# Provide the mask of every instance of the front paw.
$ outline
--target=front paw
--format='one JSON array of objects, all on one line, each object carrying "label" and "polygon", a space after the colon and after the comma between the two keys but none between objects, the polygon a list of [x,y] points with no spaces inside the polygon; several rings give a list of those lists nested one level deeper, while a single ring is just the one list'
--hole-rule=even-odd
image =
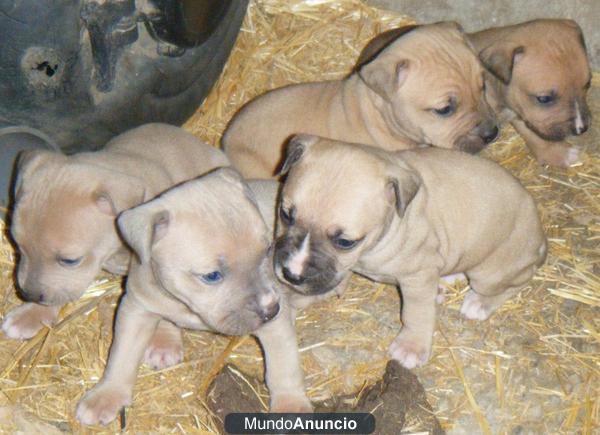
[{"label": "front paw", "polygon": [[538,162],[542,164],[546,164],[559,167],[568,167],[581,162],[579,149],[571,146],[566,142],[558,142],[550,145],[536,155]]},{"label": "front paw", "polygon": [[310,413],[314,411],[311,403],[305,394],[293,394],[276,394],[271,397],[270,412],[275,413]]},{"label": "front paw", "polygon": [[390,346],[389,351],[391,358],[396,360],[403,366],[408,369],[412,369],[416,367],[421,366],[427,362],[430,356],[431,351],[430,338],[425,337],[411,332],[407,330],[403,330],[394,340]]},{"label": "front paw", "polygon": [[184,354],[183,343],[180,334],[176,337],[168,337],[155,335],[145,351],[143,362],[154,370],[159,370],[176,365],[182,362]]},{"label": "front paw", "polygon": [[5,335],[12,339],[24,340],[29,339],[36,335],[44,326],[50,326],[56,321],[58,308],[44,306],[32,303],[25,303],[8,312],[6,315],[2,324],[2,329]]},{"label": "front paw", "polygon": [[76,412],[76,417],[83,425],[94,425],[99,424],[106,425],[115,419],[121,408],[131,405],[131,391],[121,386],[108,385],[99,384],[85,394],[78,404]]}]

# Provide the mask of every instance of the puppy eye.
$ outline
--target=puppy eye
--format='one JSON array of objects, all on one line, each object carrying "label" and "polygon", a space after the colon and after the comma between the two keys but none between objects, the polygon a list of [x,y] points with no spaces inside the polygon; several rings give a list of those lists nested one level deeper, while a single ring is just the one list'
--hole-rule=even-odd
[{"label": "puppy eye", "polygon": [[293,207],[292,207],[288,210],[286,210],[282,205],[280,208],[280,215],[281,219],[285,224],[290,226],[294,224],[295,222],[294,211],[295,211]]},{"label": "puppy eye", "polygon": [[549,105],[555,102],[556,97],[553,95],[537,95],[536,98],[537,102],[542,105]]},{"label": "puppy eye", "polygon": [[69,258],[59,257],[58,256],[57,261],[61,266],[66,267],[75,267],[79,265],[80,264],[83,257],[81,257],[73,259]]},{"label": "puppy eye", "polygon": [[354,240],[337,237],[333,239],[332,238],[332,242],[335,247],[341,250],[349,250],[355,247],[359,241],[360,240]]},{"label": "puppy eye", "polygon": [[217,271],[215,271],[205,274],[200,274],[196,275],[200,280],[207,284],[212,285],[216,284],[222,281],[223,280],[223,276],[221,272]]},{"label": "puppy eye", "polygon": [[434,113],[438,115],[443,117],[447,117],[451,115],[455,112],[455,107],[450,104],[438,109],[432,109]]}]

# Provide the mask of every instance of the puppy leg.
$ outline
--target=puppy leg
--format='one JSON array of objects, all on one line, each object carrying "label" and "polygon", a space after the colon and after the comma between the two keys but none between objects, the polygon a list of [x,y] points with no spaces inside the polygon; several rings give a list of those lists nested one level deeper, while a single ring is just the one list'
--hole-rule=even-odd
[{"label": "puppy leg", "polygon": [[165,320],[161,320],[144,355],[144,363],[153,369],[158,370],[179,364],[183,359],[183,343],[181,330],[177,326],[170,322]]},{"label": "puppy leg", "polygon": [[465,296],[460,312],[465,318],[475,320],[485,320],[498,308],[506,301],[518,293],[529,281],[537,269],[536,264],[525,267],[514,273],[505,275],[501,277],[498,276],[502,271],[480,268],[468,273],[471,288]]},{"label": "puppy leg", "polygon": [[547,141],[541,138],[527,127],[523,121],[514,119],[511,123],[517,131],[523,138],[537,161],[541,164],[547,164],[553,166],[564,167],[568,167],[576,163],[580,162],[579,153],[578,149],[563,141],[557,142],[553,142]]},{"label": "puppy leg", "polygon": [[262,326],[255,334],[259,339],[263,348],[265,357],[266,373],[265,379],[270,392],[270,412],[312,412],[312,406],[305,393],[303,372],[301,368],[294,323],[295,312],[288,307],[282,306],[282,310],[276,318]]},{"label": "puppy leg", "polygon": [[392,343],[389,349],[390,356],[405,367],[411,369],[424,364],[429,359],[435,325],[437,289],[440,275],[430,274],[411,277],[400,282],[402,297],[402,330]]},{"label": "puppy leg", "polygon": [[76,416],[82,424],[91,425],[100,423],[105,425],[114,420],[120,409],[131,404],[133,387],[141,360],[159,322],[159,317],[149,313],[137,305],[126,294],[119,305],[115,325],[115,332],[106,368],[101,381],[83,396],[77,405]]},{"label": "puppy leg", "polygon": [[2,324],[2,329],[5,335],[10,338],[22,340],[31,338],[37,334],[44,326],[52,326],[55,322],[62,306],[46,306],[33,303],[25,303],[8,312],[6,315]]}]

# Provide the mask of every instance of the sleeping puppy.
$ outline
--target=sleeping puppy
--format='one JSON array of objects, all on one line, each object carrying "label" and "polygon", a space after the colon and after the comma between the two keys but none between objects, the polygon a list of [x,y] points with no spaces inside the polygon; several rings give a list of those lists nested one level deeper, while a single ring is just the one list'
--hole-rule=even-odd
[{"label": "sleeping puppy", "polygon": [[390,347],[390,355],[408,369],[423,364],[429,359],[435,323],[437,289],[440,276],[461,272],[468,277],[470,287],[460,311],[469,319],[484,320],[505,301],[525,286],[545,259],[546,241],[533,199],[515,178],[494,162],[460,152],[433,148],[393,152],[362,145],[355,145],[301,134],[291,140],[283,171],[289,171],[281,194],[279,215],[280,235],[275,246],[275,269],[277,276],[303,296],[322,295],[344,288],[352,270],[374,280],[400,286],[402,295],[402,330]]},{"label": "sleeping puppy", "polygon": [[[62,305],[80,297],[102,269],[119,274],[125,274],[128,268],[130,255],[117,233],[115,219],[119,212],[138,204],[175,184],[220,166],[230,164],[222,152],[202,142],[180,128],[164,124],[147,124],[124,133],[111,140],[103,150],[66,156],[58,153],[43,151],[28,152],[20,158],[15,188],[15,204],[10,231],[20,253],[16,276],[20,295],[26,302],[5,315],[2,329],[9,338],[26,339],[32,337],[45,325],[52,325]],[[162,322],[155,339],[146,356],[146,363],[158,368],[177,363],[182,357],[181,333],[172,325]]]},{"label": "sleeping puppy", "polygon": [[82,398],[77,408],[77,418],[84,424],[106,424],[114,419],[121,407],[130,405],[137,371],[144,352],[159,322],[165,320],[186,328],[213,331],[230,335],[256,334],[264,348],[266,367],[266,381],[270,391],[272,412],[299,412],[312,410],[305,395],[291,311],[272,271],[272,225],[266,225],[257,204],[267,209],[267,221],[272,220],[277,186],[274,182],[270,185],[258,184],[255,195],[232,168],[217,170],[197,179],[181,184],[153,200],[122,213],[117,222],[121,232],[140,260],[133,262],[128,276],[126,292],[118,307],[113,344],[102,380]]},{"label": "sleeping puppy", "polygon": [[496,137],[498,132],[492,110],[485,101],[483,89],[484,70],[457,23],[448,22],[419,26],[408,26],[371,42],[365,50],[355,71],[343,80],[292,85],[271,91],[250,102],[238,112],[230,123],[222,139],[223,148],[234,166],[247,178],[273,178],[281,163],[285,143],[292,134],[303,132],[350,142],[366,143],[390,150],[414,148],[423,144],[477,153]]},{"label": "sleeping puppy", "polygon": [[489,102],[502,120],[509,121],[523,138],[539,163],[565,167],[578,162],[578,150],[564,141],[569,135],[581,135],[589,128],[591,117],[586,98],[591,82],[591,73],[582,32],[576,22],[564,19],[545,19],[531,21],[515,25],[488,29],[468,35],[489,73],[486,94]]}]

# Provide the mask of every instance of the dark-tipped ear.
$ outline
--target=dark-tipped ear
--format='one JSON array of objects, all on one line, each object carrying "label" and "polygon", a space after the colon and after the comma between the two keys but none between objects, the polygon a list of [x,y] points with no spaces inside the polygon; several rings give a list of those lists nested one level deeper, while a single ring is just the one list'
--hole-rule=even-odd
[{"label": "dark-tipped ear", "polygon": [[157,209],[155,204],[148,203],[125,211],[120,214],[117,220],[117,224],[121,235],[127,244],[134,252],[141,263],[147,263],[150,259],[152,245],[162,238],[166,233],[168,229],[170,217],[168,211],[163,209]]},{"label": "dark-tipped ear", "polygon": [[417,193],[422,183],[420,177],[413,171],[403,169],[397,176],[389,177],[386,182],[386,187],[385,185],[387,199],[394,204],[398,215],[402,218],[403,217],[408,206]]},{"label": "dark-tipped ear", "polygon": [[479,58],[487,70],[491,72],[496,77],[506,85],[510,83],[511,78],[514,65],[526,50],[523,46],[518,46],[515,44],[502,42],[502,43],[494,44],[482,50],[479,54]]},{"label": "dark-tipped ear", "polygon": [[286,153],[284,161],[279,172],[279,175],[283,175],[287,173],[293,165],[294,165],[301,159],[307,148],[320,140],[318,136],[303,134],[299,134],[293,136],[290,138],[286,147]]},{"label": "dark-tipped ear", "polygon": [[116,175],[111,173],[106,175],[106,178],[101,184],[93,193],[93,200],[101,212],[110,216],[116,217],[120,212],[135,206],[143,202],[145,197],[145,189],[141,182],[135,178],[127,175]]},{"label": "dark-tipped ear", "polygon": [[379,56],[370,62],[362,66],[358,72],[359,76],[366,85],[386,101],[390,101],[395,93],[402,85],[406,80],[410,67],[410,62],[406,59],[398,61],[392,61],[389,57],[383,56]]},{"label": "dark-tipped ear", "polygon": [[384,49],[397,39],[421,26],[419,25],[407,25],[402,27],[386,31],[379,34],[370,40],[361,52],[355,66],[354,70],[358,72],[363,65],[372,61]]}]

